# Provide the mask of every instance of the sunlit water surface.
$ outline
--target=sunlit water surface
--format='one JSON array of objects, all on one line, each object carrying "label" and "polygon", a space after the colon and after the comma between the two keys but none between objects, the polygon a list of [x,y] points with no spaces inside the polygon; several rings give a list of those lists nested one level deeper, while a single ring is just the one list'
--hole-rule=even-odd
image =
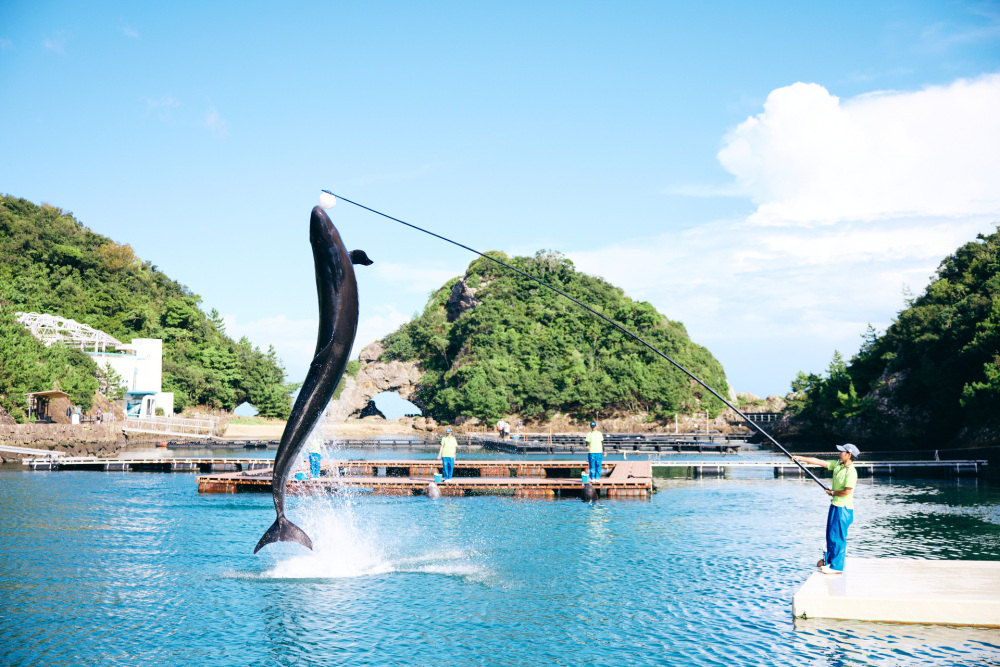
[{"label": "sunlit water surface", "polygon": [[[252,548],[274,517],[269,495],[198,495],[194,474],[33,472],[7,467],[0,472],[0,665],[525,665],[548,664],[641,665],[1000,665],[1000,630],[792,620],[790,599],[821,554],[827,498],[809,481],[769,479],[766,473],[742,480],[671,480],[649,501],[540,501],[479,497],[436,500],[358,495],[290,499],[290,516],[314,538],[315,552],[282,543],[253,556]],[[854,556],[1000,560],[1000,491],[981,480],[860,483],[849,553]]]}]

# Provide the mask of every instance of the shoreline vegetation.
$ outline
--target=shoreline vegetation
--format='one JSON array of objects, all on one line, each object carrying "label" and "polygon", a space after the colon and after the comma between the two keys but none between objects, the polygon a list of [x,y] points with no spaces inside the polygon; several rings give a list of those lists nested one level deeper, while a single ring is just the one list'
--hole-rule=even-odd
[{"label": "shoreline vegetation", "polygon": [[[527,432],[578,432],[596,418],[605,432],[740,432],[748,429],[719,401],[643,347],[563,299],[480,258],[432,293],[423,311],[352,359],[332,403],[335,434],[428,434],[450,425],[458,432],[492,432],[500,417]],[[543,250],[530,257],[496,256],[582,300],[647,339],[745,411],[781,413],[768,429],[781,443],[796,448],[852,441],[864,448],[930,449],[1000,446],[1000,226],[994,234],[978,236],[944,259],[923,295],[911,296],[884,333],[869,326],[859,352],[847,361],[836,351],[826,373],[800,372],[785,397],[736,394],[712,352],[690,340],[683,324],[659,313],[650,303],[632,301],[619,287],[580,272],[561,253]],[[211,414],[228,438],[279,433],[290,411],[293,386],[273,348],[264,353],[245,338],[235,342],[227,336],[219,313],[200,310],[200,298],[124,246],[91,231],[66,211],[0,195],[0,425],[26,423],[25,393],[60,387],[85,411],[108,402],[99,392],[100,372],[85,353],[57,346],[46,347],[13,318],[16,311],[49,312],[88,324],[125,342],[142,337],[163,339],[163,390],[174,392],[176,414],[188,416]],[[394,391],[420,408],[426,416],[384,421],[371,399],[383,391]],[[231,410],[246,401],[259,411],[254,418],[235,417]]]}]

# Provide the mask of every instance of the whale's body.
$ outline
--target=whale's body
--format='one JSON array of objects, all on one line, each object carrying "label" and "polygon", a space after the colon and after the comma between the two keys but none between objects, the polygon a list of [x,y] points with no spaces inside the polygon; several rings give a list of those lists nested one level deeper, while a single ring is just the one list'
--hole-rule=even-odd
[{"label": "whale's body", "polygon": [[277,518],[255,547],[254,554],[268,544],[280,541],[293,541],[312,549],[312,542],[307,534],[285,517],[285,487],[300,450],[329,403],[345,369],[356,334],[359,311],[357,285],[353,264],[372,264],[363,251],[347,251],[338,232],[323,209],[317,205],[312,211],[310,223],[310,241],[313,249],[319,306],[319,326],[316,350],[306,377],[285,428],[276,454],[272,479],[272,491]]}]

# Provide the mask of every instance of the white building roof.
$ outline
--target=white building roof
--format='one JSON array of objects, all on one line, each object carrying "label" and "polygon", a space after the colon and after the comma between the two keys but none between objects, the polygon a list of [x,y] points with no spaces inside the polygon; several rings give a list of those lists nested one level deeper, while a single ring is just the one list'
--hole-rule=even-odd
[{"label": "white building roof", "polygon": [[19,312],[15,314],[19,322],[29,329],[32,334],[47,346],[58,343],[77,348],[85,352],[104,352],[107,347],[122,348],[124,344],[102,331],[97,330],[89,326],[70,319],[48,314]]}]

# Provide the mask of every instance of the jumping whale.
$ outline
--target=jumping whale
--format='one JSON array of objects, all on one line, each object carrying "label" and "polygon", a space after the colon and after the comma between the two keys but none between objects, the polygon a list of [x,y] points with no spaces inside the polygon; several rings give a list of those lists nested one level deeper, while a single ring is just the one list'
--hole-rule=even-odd
[{"label": "jumping whale", "polygon": [[272,492],[277,518],[255,547],[254,553],[272,542],[293,541],[312,549],[312,541],[305,532],[286,518],[284,508],[286,482],[300,450],[330,401],[345,369],[356,334],[358,319],[358,293],[353,264],[369,265],[373,263],[361,250],[347,251],[338,232],[321,206],[312,209],[310,224],[310,240],[313,250],[319,306],[319,328],[315,354],[282,436],[275,459],[272,481]]}]

